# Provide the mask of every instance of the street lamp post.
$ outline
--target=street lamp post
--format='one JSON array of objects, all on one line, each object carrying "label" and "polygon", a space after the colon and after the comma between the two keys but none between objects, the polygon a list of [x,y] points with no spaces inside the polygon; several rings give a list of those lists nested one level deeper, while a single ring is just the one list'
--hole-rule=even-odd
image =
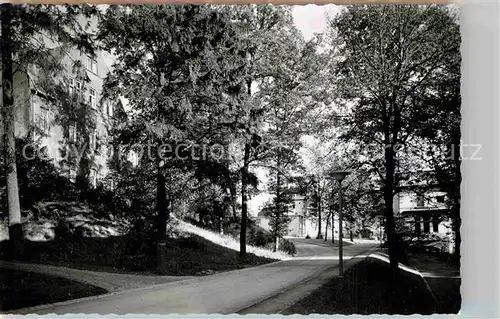
[{"label": "street lamp post", "polygon": [[331,175],[334,179],[338,181],[339,187],[338,200],[339,198],[339,276],[343,276],[343,224],[342,226],[343,221],[342,206],[343,206],[342,199],[342,182],[345,177],[350,173],[346,171],[335,171],[331,173]]}]

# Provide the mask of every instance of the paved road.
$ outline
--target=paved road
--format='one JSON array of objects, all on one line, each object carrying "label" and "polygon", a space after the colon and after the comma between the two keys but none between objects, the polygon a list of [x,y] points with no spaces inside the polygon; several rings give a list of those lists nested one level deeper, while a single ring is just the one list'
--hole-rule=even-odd
[{"label": "paved road", "polygon": [[[50,306],[19,310],[15,313],[58,314],[72,313],[99,314],[127,314],[131,313],[156,314],[169,314],[210,313],[228,314],[233,313],[274,313],[282,311],[316,287],[335,274],[338,263],[338,248],[330,244],[326,244],[322,241],[301,239],[295,240],[298,252],[297,257],[289,260],[253,268],[244,269],[154,286],[54,304]],[[352,264],[356,258],[351,258],[356,255],[362,256],[375,248],[376,244],[353,244],[345,247],[344,259],[351,259],[346,265]]]}]

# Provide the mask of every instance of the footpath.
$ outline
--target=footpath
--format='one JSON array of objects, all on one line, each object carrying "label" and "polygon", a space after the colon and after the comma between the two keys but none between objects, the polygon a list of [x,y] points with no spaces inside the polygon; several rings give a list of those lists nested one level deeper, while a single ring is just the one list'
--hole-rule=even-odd
[{"label": "footpath", "polygon": [[7,269],[24,271],[60,277],[88,284],[105,289],[109,292],[113,292],[126,290],[159,284],[189,279],[194,277],[184,276],[151,276],[113,273],[81,270],[65,267],[17,262],[4,261],[0,261],[0,269]]}]

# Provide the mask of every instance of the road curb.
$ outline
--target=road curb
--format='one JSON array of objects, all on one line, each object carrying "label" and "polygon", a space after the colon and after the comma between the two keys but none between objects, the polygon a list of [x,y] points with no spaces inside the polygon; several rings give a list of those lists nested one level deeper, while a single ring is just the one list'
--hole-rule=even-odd
[{"label": "road curb", "polygon": [[427,289],[431,295],[437,306],[441,305],[441,304],[438,300],[428,282],[425,278],[420,270],[415,266],[411,263],[407,263],[417,271],[424,282],[425,285]]},{"label": "road curb", "polygon": [[[401,266],[411,267],[421,278],[423,281],[428,291],[436,304],[436,305],[440,305],[440,304],[430,286],[420,270],[417,267],[410,263],[407,264],[409,265],[406,265],[400,262],[398,262],[398,266],[401,270]],[[381,253],[379,254],[383,256],[389,258],[389,255],[384,253]],[[377,253],[375,252],[371,253],[373,254]]]}]

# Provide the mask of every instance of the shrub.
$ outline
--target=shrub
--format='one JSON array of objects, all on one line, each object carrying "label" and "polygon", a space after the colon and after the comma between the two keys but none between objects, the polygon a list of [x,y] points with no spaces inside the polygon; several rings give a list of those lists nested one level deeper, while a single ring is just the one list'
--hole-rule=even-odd
[{"label": "shrub", "polygon": [[[264,247],[269,240],[266,236],[267,236],[268,232],[256,224],[254,220],[248,219],[247,222],[247,229],[246,234],[247,244],[257,246]],[[224,233],[233,237],[237,239],[240,237],[240,218],[230,218],[226,223],[225,231]]]},{"label": "shrub", "polygon": [[[35,149],[41,146],[36,144],[31,147],[24,149],[25,145],[30,145],[33,143],[26,139],[16,139],[16,159],[18,178],[20,201],[23,209],[31,209],[37,202],[58,200],[71,201],[77,199],[77,193],[73,184],[62,173],[54,164],[52,159],[36,156]],[[5,205],[5,192],[0,192],[0,205]],[[4,164],[2,159],[0,162],[0,174],[4,175]],[[0,188],[5,186],[5,179],[0,179]]]},{"label": "shrub", "polygon": [[180,238],[178,241],[180,249],[181,248],[195,249],[199,249],[203,248],[203,246],[199,239],[195,238],[197,237],[190,236],[188,237]]},{"label": "shrub", "polygon": [[373,238],[373,234],[372,230],[368,229],[369,228],[364,228],[359,231],[359,236],[360,234],[361,238],[367,239],[371,239]]},{"label": "shrub", "polygon": [[274,241],[273,236],[268,232],[264,230],[260,229],[258,229],[255,233],[253,237],[249,238],[249,244],[255,246],[262,247],[266,247],[269,243],[273,243]]},{"label": "shrub", "polygon": [[122,244],[123,245],[120,249],[121,254],[120,255],[117,262],[119,267],[121,267],[133,270],[145,270],[148,264],[154,263],[154,259],[156,255],[156,240],[155,235],[156,233],[152,225],[145,220],[141,219],[137,219],[127,234],[126,239]]},{"label": "shrub", "polygon": [[84,228],[75,226],[73,223],[62,218],[58,220],[58,221],[54,229],[54,235],[57,240],[65,242],[66,241],[72,241],[84,238],[85,232]]},{"label": "shrub", "polygon": [[279,243],[279,250],[284,252],[292,256],[296,255],[297,252],[295,244],[292,242],[283,238],[282,238]]}]

